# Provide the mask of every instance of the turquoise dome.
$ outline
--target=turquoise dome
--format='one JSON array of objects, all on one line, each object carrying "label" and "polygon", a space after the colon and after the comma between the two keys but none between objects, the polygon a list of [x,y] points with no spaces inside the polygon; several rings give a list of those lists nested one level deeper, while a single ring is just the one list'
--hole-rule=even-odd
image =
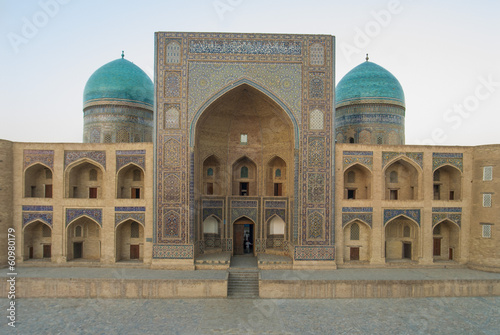
[{"label": "turquoise dome", "polygon": [[83,99],[84,105],[95,100],[105,100],[131,102],[145,105],[149,107],[153,107],[154,91],[154,87],[153,83],[146,73],[130,61],[120,58],[104,65],[95,71],[91,76],[87,82],[84,91]]},{"label": "turquoise dome", "polygon": [[405,101],[404,97],[404,93],[401,85],[394,75],[382,67],[372,62],[366,61],[353,69],[349,72],[341,79],[336,88],[336,104],[348,103],[353,101],[366,100],[387,100],[404,105]]}]

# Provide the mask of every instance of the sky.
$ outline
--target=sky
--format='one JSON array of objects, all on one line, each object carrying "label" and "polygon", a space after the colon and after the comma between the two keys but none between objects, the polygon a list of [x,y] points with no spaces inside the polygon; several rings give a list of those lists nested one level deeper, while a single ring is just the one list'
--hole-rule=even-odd
[{"label": "sky", "polygon": [[371,61],[389,70],[401,83],[406,97],[406,144],[431,145],[476,145],[500,143],[500,19],[500,2],[493,0],[464,1],[390,0],[353,1],[337,0],[264,0],[190,0],[178,1],[162,0],[122,1],[68,0],[0,0],[0,139],[21,142],[81,142],[83,127],[82,99],[84,87],[91,74],[101,66],[120,57],[121,51],[125,50],[125,58],[140,66],[153,80],[154,74],[154,32],[161,31],[323,34],[334,35],[336,39],[336,83],[350,70],[364,61],[367,52]]}]

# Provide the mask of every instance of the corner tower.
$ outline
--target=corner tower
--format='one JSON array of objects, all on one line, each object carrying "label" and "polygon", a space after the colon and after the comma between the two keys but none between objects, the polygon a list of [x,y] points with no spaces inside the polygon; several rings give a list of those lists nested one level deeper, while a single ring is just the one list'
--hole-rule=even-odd
[{"label": "corner tower", "polygon": [[84,91],[83,105],[84,119],[84,130],[83,143],[118,143],[141,142],[151,142],[153,130],[153,111],[154,89],[153,83],[146,73],[133,63],[125,59],[122,51],[122,57],[104,65],[94,72],[87,82]]},{"label": "corner tower", "polygon": [[337,85],[336,92],[335,133],[337,143],[387,144],[392,145],[398,145],[405,144],[405,104],[404,93],[401,85],[395,76],[381,66],[369,61],[367,56],[366,61],[353,69],[344,76]]}]

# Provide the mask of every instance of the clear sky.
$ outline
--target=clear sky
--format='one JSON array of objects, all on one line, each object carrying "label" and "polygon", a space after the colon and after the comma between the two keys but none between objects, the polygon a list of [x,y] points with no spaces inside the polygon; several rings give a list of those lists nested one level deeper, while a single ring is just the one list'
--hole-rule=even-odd
[{"label": "clear sky", "polygon": [[120,57],[121,51],[125,49],[125,57],[140,67],[153,79],[154,57],[154,31],[165,31],[326,34],[336,36],[336,83],[352,68],[364,61],[365,54],[369,53],[371,61],[384,67],[396,76],[402,85],[406,96],[406,144],[472,145],[500,143],[500,18],[500,2],[493,0],[464,1],[460,0],[374,0],[368,1],[322,0],[264,0],[194,0],[176,1],[162,0],[122,1],[82,0],[0,0],[0,95],[1,107],[0,138],[15,141],[40,142],[81,142],[83,126],[82,99],[84,86],[91,74],[102,65]]}]

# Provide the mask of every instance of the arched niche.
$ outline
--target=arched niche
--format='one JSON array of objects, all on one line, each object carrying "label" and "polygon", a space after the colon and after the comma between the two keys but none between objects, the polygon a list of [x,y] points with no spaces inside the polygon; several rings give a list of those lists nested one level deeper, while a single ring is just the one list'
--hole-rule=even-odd
[{"label": "arched niche", "polygon": [[67,170],[66,176],[65,198],[102,198],[103,170],[96,164],[90,161],[84,160],[70,166]]},{"label": "arched niche", "polygon": [[391,163],[384,171],[385,199],[388,200],[415,200],[419,199],[419,172],[411,163],[406,160],[401,158]]},{"label": "arched niche", "polygon": [[435,262],[444,261],[451,261],[460,259],[461,252],[460,247],[460,227],[452,221],[448,220],[443,220],[433,227],[433,259]]},{"label": "arched niche", "polygon": [[461,196],[462,184],[462,173],[457,168],[447,165],[445,165],[435,170],[433,174],[433,196],[434,200],[460,200],[462,195]]},{"label": "arched niche", "polygon": [[275,215],[268,220],[267,238],[266,245],[266,249],[277,249],[282,250],[284,245],[285,236],[286,228],[286,224],[284,220],[280,217]]},{"label": "arched niche", "polygon": [[115,248],[116,252],[116,261],[138,261],[142,262],[144,257],[144,228],[142,224],[132,219],[128,219],[120,223],[116,228]]},{"label": "arched niche", "polygon": [[276,156],[269,160],[266,169],[266,195],[271,196],[286,196],[288,187],[287,182],[287,168],[286,163],[283,159],[278,156]]},{"label": "arched niche", "polygon": [[371,171],[365,167],[359,164],[355,164],[344,171],[344,199],[371,199],[372,177]]},{"label": "arched niche", "polygon": [[132,163],[120,169],[117,175],[117,198],[122,199],[140,199],[144,197],[144,171],[140,167]]},{"label": "arched niche", "polygon": [[365,223],[359,220],[354,220],[346,225],[343,229],[344,241],[344,261],[369,261],[371,256],[371,228]]},{"label": "arched niche", "polygon": [[32,198],[52,198],[53,182],[53,175],[52,170],[44,165],[38,163],[29,167],[25,170],[24,177],[24,196]]},{"label": "arched niche", "polygon": [[221,223],[219,219],[213,216],[209,216],[204,220],[202,224],[204,244],[205,246],[205,251],[209,251],[212,249],[221,249]]},{"label": "arched niche", "polygon": [[51,258],[52,232],[52,228],[47,224],[41,221],[37,220],[30,223],[24,227],[23,232],[23,240],[24,244],[23,253],[23,260],[32,259],[46,259],[50,260]]},{"label": "arched niche", "polygon": [[387,223],[385,227],[385,256],[387,261],[396,260],[416,260],[420,257],[419,252],[419,226],[412,220],[404,216],[400,215]]},{"label": "arched niche", "polygon": [[256,195],[258,194],[257,185],[257,167],[255,163],[247,157],[242,157],[236,161],[233,165],[232,170],[232,195],[245,196]]},{"label": "arched niche", "polygon": [[[249,190],[246,194],[262,196],[268,194],[266,187],[266,179],[267,157],[279,156],[286,162],[294,162],[295,134],[297,130],[294,121],[293,116],[280,101],[262,87],[257,88],[249,82],[242,83],[238,81],[234,87],[229,86],[214,94],[211,101],[199,111],[192,127],[194,131],[193,135],[196,169],[195,182],[202,189],[206,172],[204,166],[206,158],[215,154],[220,165],[220,191],[217,195],[225,196],[234,195],[240,195],[240,183],[248,182]],[[235,167],[243,157],[247,157],[253,163],[248,166],[249,172],[248,178],[241,176],[241,166]],[[287,176],[293,175],[292,167],[288,167]],[[251,179],[248,181],[237,181],[237,179]],[[216,169],[213,175],[218,175]]]},{"label": "arched niche", "polygon": [[98,223],[91,219],[85,216],[77,219],[70,223],[66,229],[67,237],[67,251],[66,249],[67,260],[82,259],[92,261],[99,261],[101,256],[101,228]]},{"label": "arched niche", "polygon": [[221,169],[221,165],[219,159],[215,155],[211,155],[203,161],[201,174],[203,183],[202,188],[202,193],[206,195],[220,195],[223,187],[223,175]]}]

